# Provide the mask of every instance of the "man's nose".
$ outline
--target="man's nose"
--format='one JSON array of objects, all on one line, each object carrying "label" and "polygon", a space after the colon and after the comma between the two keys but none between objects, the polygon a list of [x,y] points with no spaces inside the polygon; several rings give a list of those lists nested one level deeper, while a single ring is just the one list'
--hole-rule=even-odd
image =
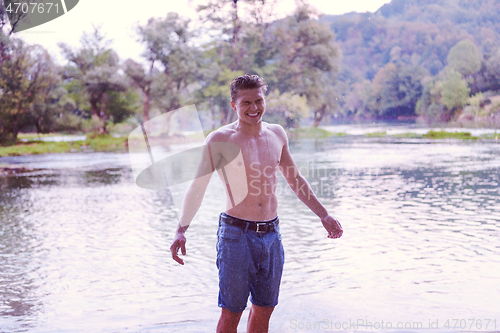
[{"label": "man's nose", "polygon": [[257,110],[258,109],[256,103],[252,103],[250,107],[252,111],[253,110]]}]

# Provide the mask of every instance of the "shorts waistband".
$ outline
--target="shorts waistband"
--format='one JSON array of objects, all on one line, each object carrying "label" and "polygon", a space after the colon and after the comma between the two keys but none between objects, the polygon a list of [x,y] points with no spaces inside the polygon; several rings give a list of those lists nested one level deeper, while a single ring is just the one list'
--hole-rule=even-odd
[{"label": "shorts waistband", "polygon": [[221,221],[228,224],[237,226],[243,229],[248,230],[255,231],[258,233],[267,233],[275,230],[275,226],[279,224],[278,216],[270,220],[264,221],[255,221],[247,220],[235,217],[224,212],[221,215]]}]

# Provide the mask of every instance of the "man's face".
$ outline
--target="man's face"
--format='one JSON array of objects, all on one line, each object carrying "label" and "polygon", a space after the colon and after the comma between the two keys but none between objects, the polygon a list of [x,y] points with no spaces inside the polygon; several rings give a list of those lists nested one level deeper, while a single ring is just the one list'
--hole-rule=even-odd
[{"label": "man's face", "polygon": [[261,121],[262,117],[265,112],[265,92],[263,87],[260,88],[240,90],[237,92],[237,96],[236,101],[230,101],[233,108],[237,113],[239,120],[249,124],[255,124]]}]

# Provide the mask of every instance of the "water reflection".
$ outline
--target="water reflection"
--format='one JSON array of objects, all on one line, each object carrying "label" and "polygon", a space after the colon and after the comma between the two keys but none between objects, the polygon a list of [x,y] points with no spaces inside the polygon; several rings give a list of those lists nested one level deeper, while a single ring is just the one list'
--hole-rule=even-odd
[{"label": "water reflection", "polygon": [[[499,194],[500,146],[493,143],[410,143],[373,139],[332,138],[325,140],[307,140],[291,143],[293,156],[325,205],[342,220],[346,234],[338,241],[329,240],[317,219],[287,188],[282,178],[279,211],[286,254],[286,261],[280,303],[273,316],[271,332],[293,332],[290,320],[313,321],[327,319],[340,322],[359,319],[426,322],[444,318],[492,318],[500,311],[496,298],[500,291],[500,246],[497,241],[500,234],[500,198]],[[217,299],[217,272],[215,266],[216,219],[223,206],[223,192],[217,178],[213,177],[202,208],[188,231],[186,266],[175,265],[170,257],[169,246],[177,221],[169,191],[150,191],[135,186],[126,155],[98,155],[57,156],[57,163],[41,157],[10,159],[9,163],[25,163],[41,170],[0,178],[0,328],[10,332],[97,332],[120,331],[163,332],[213,332],[218,316]]]}]

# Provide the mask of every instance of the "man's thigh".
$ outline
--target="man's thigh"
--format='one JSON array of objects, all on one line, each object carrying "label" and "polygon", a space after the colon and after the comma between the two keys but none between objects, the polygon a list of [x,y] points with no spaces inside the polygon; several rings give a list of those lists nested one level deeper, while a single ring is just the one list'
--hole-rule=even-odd
[{"label": "man's thigh", "polygon": [[236,226],[221,223],[218,230],[217,253],[217,259],[216,263],[219,270],[219,290],[218,305],[233,312],[242,312],[246,307],[250,291],[249,275],[251,258],[247,240],[242,229]]},{"label": "man's thigh", "polygon": [[275,231],[273,231],[261,238],[262,244],[262,249],[259,259],[258,268],[255,275],[251,281],[250,290],[251,288],[251,302],[256,305],[262,307],[275,307],[278,303],[278,298],[284,263],[284,251],[278,226]]}]

